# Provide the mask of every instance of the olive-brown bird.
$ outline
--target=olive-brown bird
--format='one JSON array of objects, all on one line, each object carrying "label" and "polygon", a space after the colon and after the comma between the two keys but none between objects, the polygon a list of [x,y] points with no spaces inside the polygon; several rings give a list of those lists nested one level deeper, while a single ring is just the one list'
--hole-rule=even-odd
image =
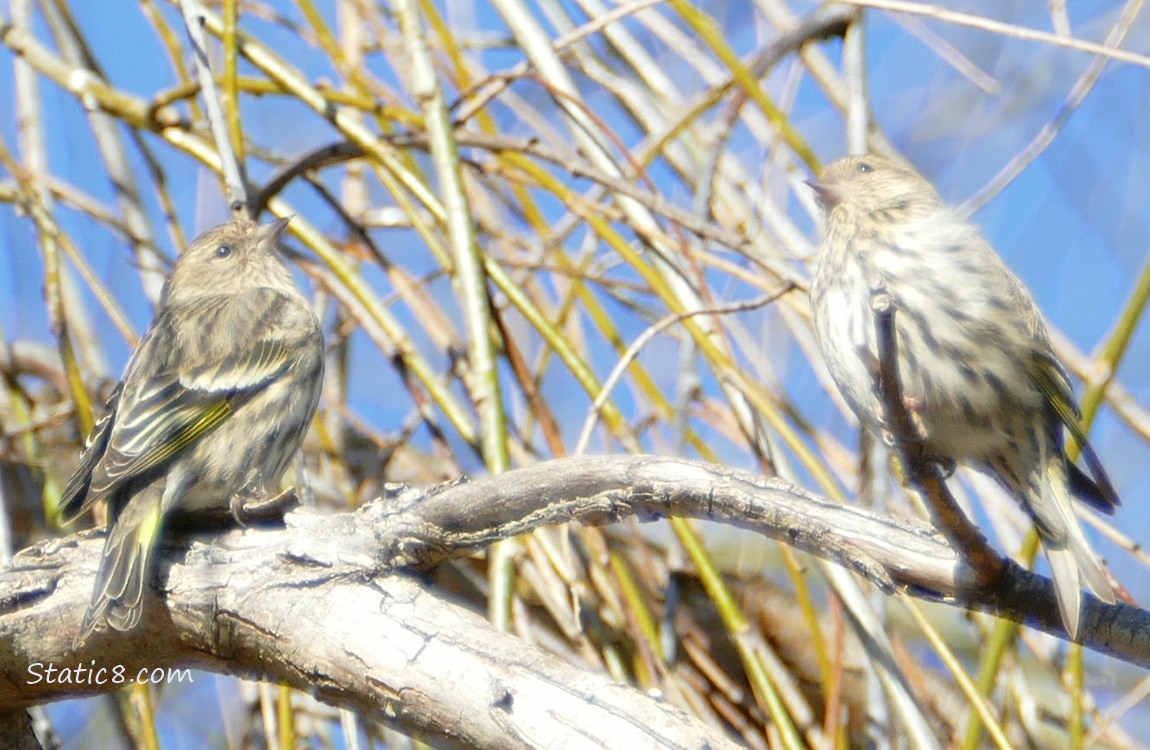
[{"label": "olive-brown bird", "polygon": [[[1039,309],[1021,283],[974,228],[946,206],[930,183],[912,170],[880,156],[848,156],[831,163],[820,177],[810,180],[823,214],[824,236],[810,293],[818,340],[834,381],[859,420],[871,430],[881,430],[881,406],[875,393],[872,371],[861,352],[879,356],[870,302],[872,285],[881,284],[894,302],[901,387],[928,454],[941,461],[961,461],[989,473],[1018,501],[1034,521],[1052,569],[1061,616],[1071,638],[1078,636],[1083,582],[1101,599],[1114,603],[1113,588],[1087,542],[1072,505],[1072,494],[1103,512],[1112,513],[1120,500],[1084,435],[1071,384],[1053,352]],[[1093,480],[1067,459],[1064,448],[1063,428],[1076,438]]]},{"label": "olive-brown bird", "polygon": [[152,558],[165,518],[173,511],[233,510],[267,499],[299,447],[316,408],[322,380],[324,352],[319,322],[277,249],[288,218],[264,226],[241,218],[207,230],[188,246],[165,281],[155,319],[135,349],[103,415],[88,438],[79,465],[64,491],[59,514],[68,521],[102,500],[108,500],[111,522],[90,604],[77,640],[82,641],[104,622],[116,631],[128,631],[139,623]]}]

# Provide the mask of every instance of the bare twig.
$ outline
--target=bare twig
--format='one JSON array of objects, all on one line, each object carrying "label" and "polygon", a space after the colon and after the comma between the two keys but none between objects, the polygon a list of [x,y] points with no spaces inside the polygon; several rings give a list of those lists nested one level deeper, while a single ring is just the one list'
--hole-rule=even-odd
[{"label": "bare twig", "polygon": [[721,315],[756,309],[772,303],[796,287],[789,285],[780,292],[758,299],[723,306],[668,315],[648,328],[632,342],[618,360],[589,409],[577,442],[571,454],[576,456],[582,455],[586,449],[598,418],[599,413],[627,369],[643,349],[656,335],[686,318],[704,314]]},{"label": "bare twig", "polygon": [[200,84],[209,126],[214,139],[226,185],[229,203],[234,211],[249,212],[251,192],[246,177],[246,172],[229,137],[229,129],[221,105],[219,91],[213,76],[208,54],[206,37],[203,31],[206,11],[199,0],[180,0],[180,6],[195,55],[197,78]]},{"label": "bare twig", "polygon": [[[980,586],[992,586],[1000,580],[1004,569],[1004,560],[989,544],[977,527],[968,519],[950,493],[937,462],[925,453],[924,444],[903,399],[898,363],[898,345],[895,324],[896,306],[882,284],[871,289],[871,309],[874,315],[878,347],[878,360],[874,363],[876,392],[884,411],[884,423],[890,431],[908,481],[920,490],[930,509],[936,525],[973,568]],[[865,351],[864,356],[869,359],[871,354]]]},{"label": "bare twig", "polygon": [[848,4],[896,12],[916,14],[947,22],[979,29],[1006,37],[1035,41],[1088,53],[1144,67],[1150,67],[1150,57],[1077,38],[1062,36],[1039,30],[1007,23],[983,16],[945,9],[939,6],[902,0],[841,0]]}]

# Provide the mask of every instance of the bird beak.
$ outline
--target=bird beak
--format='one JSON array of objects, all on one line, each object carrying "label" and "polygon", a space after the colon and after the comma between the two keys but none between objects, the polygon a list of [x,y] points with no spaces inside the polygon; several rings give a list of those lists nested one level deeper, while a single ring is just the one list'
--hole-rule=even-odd
[{"label": "bird beak", "polygon": [[269,243],[274,247],[286,229],[293,216],[287,216],[268,224],[264,224],[259,226],[256,233],[258,244]]},{"label": "bird beak", "polygon": [[815,191],[818,204],[825,210],[829,211],[841,202],[841,196],[834,185],[818,178],[811,178],[804,182]]}]

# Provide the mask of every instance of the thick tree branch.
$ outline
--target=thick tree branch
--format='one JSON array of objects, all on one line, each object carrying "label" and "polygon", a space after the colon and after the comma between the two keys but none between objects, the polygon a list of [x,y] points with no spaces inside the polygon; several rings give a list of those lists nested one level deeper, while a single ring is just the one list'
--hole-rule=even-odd
[{"label": "thick tree branch", "polygon": [[[354,708],[404,731],[477,745],[527,746],[558,737],[613,746],[721,747],[723,735],[674,709],[491,629],[484,620],[445,600],[398,566],[425,566],[542,525],[575,520],[595,525],[634,516],[645,521],[674,514],[707,519],[751,529],[851,567],[883,585],[903,587],[919,596],[972,606],[1062,634],[1051,583],[1009,562],[993,591],[978,587],[972,572],[940,535],[921,523],[879,517],[859,509],[836,505],[784,482],[745,472],[670,458],[615,456],[556,460],[489,478],[421,491],[406,489],[351,513],[327,514],[304,508],[288,515],[286,528],[236,531],[165,549],[157,578],[165,597],[150,597],[143,630],[126,635],[98,635],[75,651],[72,642],[87,601],[103,537],[91,531],[24,550],[0,576],[0,708],[10,710],[64,697],[111,690],[118,685],[33,683],[30,665],[123,667],[130,676],[143,667],[185,666],[262,676],[311,691],[325,701]],[[1081,632],[1091,647],[1136,664],[1150,666],[1150,613],[1122,604],[1111,606],[1089,599]]]}]

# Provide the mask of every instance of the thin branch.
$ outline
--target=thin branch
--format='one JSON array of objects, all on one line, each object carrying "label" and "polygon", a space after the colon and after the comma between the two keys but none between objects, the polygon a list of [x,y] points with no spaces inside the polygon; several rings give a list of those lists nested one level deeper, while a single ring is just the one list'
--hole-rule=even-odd
[{"label": "thin branch", "polygon": [[233,211],[240,210],[249,211],[251,191],[247,181],[245,170],[229,137],[229,128],[221,106],[220,93],[213,76],[208,54],[206,37],[203,31],[207,13],[200,0],[180,0],[180,6],[196,60],[196,72],[203,96],[208,123],[216,145],[227,190],[228,199]]},{"label": "thin branch", "polygon": [[584,454],[598,418],[599,412],[626,371],[645,346],[661,332],[689,317],[706,314],[723,315],[755,309],[768,305],[795,289],[794,285],[789,285],[778,293],[757,299],[723,306],[668,315],[642,332],[619,358],[590,407],[572,454],[576,456]]},{"label": "thin branch", "polygon": [[1034,41],[1096,55],[1144,67],[1150,67],[1150,57],[1086,40],[1062,36],[1039,30],[1006,23],[982,16],[949,10],[938,6],[899,0],[841,0],[848,4],[896,12],[920,15],[955,24],[979,29],[990,33],[1028,41]]},{"label": "thin branch", "polygon": [[[1029,143],[993,176],[990,181],[964,202],[958,209],[963,216],[973,214],[1003,190],[1040,156],[1053,142],[1073,113],[1077,111],[1095,86],[1107,66],[1109,57],[1099,56],[1093,60],[1075,82],[1055,116],[1036,133]],[[1145,0],[1128,0],[1121,16],[1112,28],[1105,42],[1106,48],[1117,48],[1124,40],[1140,13]]]},{"label": "thin branch", "polygon": [[[871,308],[875,321],[876,339],[878,343],[878,361],[873,363],[876,391],[884,412],[884,423],[891,434],[891,442],[897,449],[907,480],[919,490],[926,501],[936,525],[972,566],[980,586],[993,586],[1003,574],[1004,560],[989,544],[986,539],[963,512],[951,494],[937,462],[926,454],[922,438],[903,399],[898,361],[898,344],[895,323],[896,308],[885,288],[880,285],[871,289]],[[869,350],[859,354],[869,360]]]}]

